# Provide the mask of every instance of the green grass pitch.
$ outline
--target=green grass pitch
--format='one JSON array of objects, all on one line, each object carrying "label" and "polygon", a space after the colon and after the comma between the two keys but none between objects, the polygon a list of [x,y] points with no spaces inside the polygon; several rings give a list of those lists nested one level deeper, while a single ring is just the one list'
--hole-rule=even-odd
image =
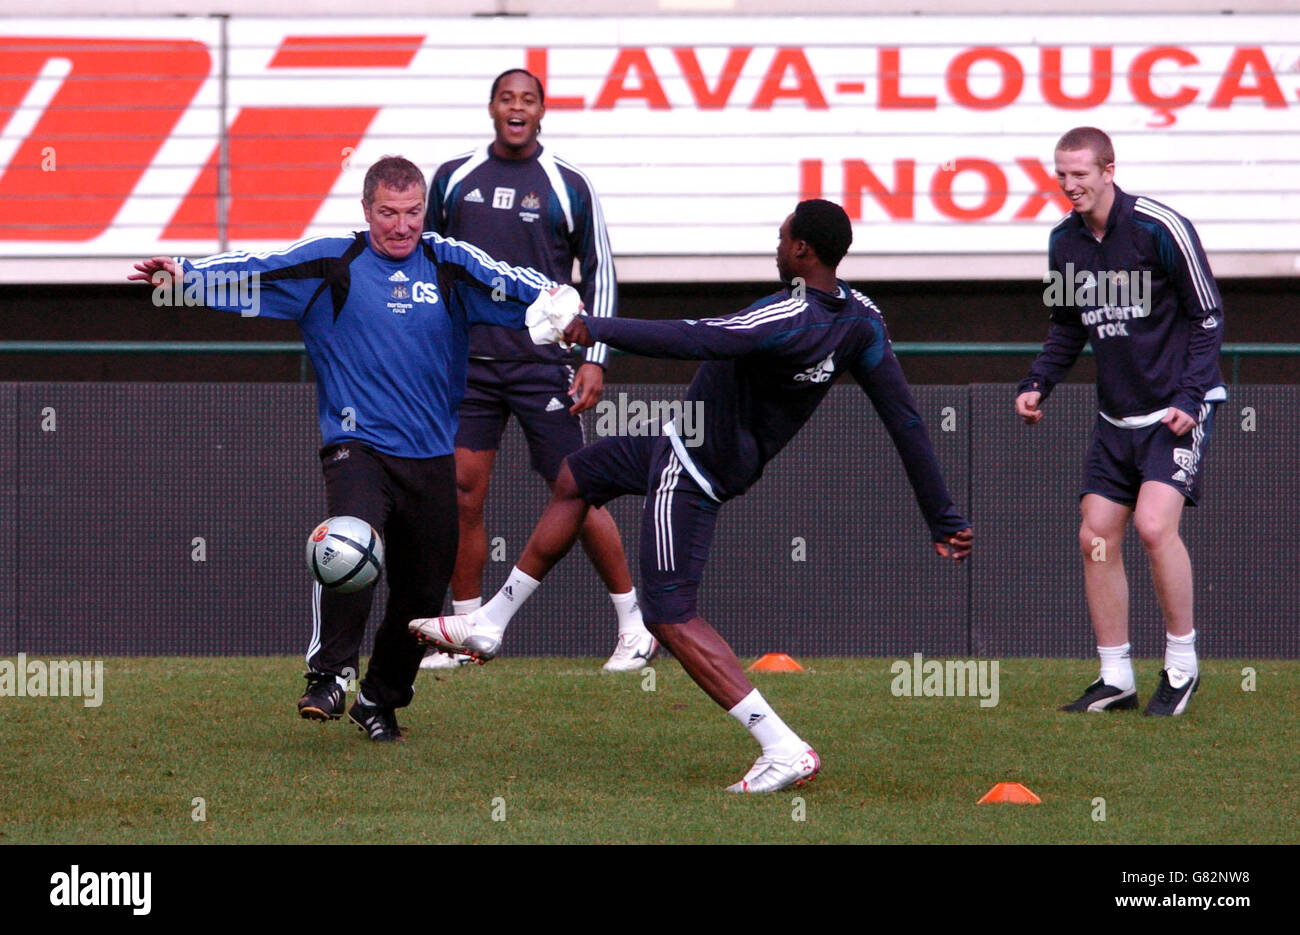
[{"label": "green grass pitch", "polygon": [[[753,799],[723,793],[758,753],[746,733],[703,695],[672,660],[655,662],[653,676],[601,674],[598,659],[503,659],[484,667],[420,674],[416,701],[398,715],[408,738],[404,744],[374,745],[346,720],[324,724],[299,720],[293,705],[303,686],[300,659],[262,658],[106,658],[102,705],[86,708],[79,697],[0,697],[0,843],[1024,843],[1223,844],[1300,842],[1294,725],[1300,702],[1300,661],[1206,660],[1203,685],[1181,719],[1143,718],[1139,712],[1071,716],[1055,710],[1095,676],[1094,660],[1000,659],[1000,702],[985,709],[975,697],[895,697],[889,659],[808,659],[804,674],[756,674],[755,682],[786,720],[820,751],[824,772],[805,788]],[[976,805],[976,799],[1000,780],[1018,780],[1042,797],[1041,805]],[[1143,704],[1156,677],[1159,661],[1143,661],[1137,670]]]}]

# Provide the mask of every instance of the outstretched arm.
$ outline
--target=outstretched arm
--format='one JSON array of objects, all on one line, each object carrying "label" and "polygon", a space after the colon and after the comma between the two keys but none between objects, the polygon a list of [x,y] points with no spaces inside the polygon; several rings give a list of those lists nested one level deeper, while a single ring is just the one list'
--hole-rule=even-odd
[{"label": "outstretched arm", "polygon": [[859,360],[852,369],[855,378],[871,400],[903,462],[906,473],[931,534],[936,554],[962,562],[971,553],[973,542],[971,524],[958,513],[950,495],[926,430],[898,361],[891,348],[887,348],[874,364],[868,360]]},{"label": "outstretched arm", "polygon": [[727,359],[739,357],[758,349],[784,325],[778,320],[755,323],[748,317],[750,309],[731,316],[707,319],[659,320],[595,318],[575,319],[569,326],[573,336],[566,329],[565,338],[567,342],[590,346],[595,342],[603,342],[627,352],[654,358],[692,360]]},{"label": "outstretched arm", "polygon": [[161,304],[183,303],[253,317],[259,316],[293,320],[301,319],[312,301],[320,296],[332,270],[355,241],[343,238],[313,238],[279,250],[257,254],[235,251],[193,260],[180,257],[155,256],[135,263],[128,280],[149,283],[155,287],[155,301]]},{"label": "outstretched arm", "polygon": [[[497,260],[476,246],[431,232],[425,232],[423,236],[425,242],[430,245],[438,262],[458,268],[463,275],[462,279],[469,280],[479,288],[493,293],[494,300],[510,299],[525,306],[531,305],[543,294],[558,288],[557,284],[538,271],[528,267],[516,267]],[[502,306],[500,320],[491,320],[484,323],[501,324],[518,328],[524,325],[524,308],[505,301],[495,301],[494,305]]]}]

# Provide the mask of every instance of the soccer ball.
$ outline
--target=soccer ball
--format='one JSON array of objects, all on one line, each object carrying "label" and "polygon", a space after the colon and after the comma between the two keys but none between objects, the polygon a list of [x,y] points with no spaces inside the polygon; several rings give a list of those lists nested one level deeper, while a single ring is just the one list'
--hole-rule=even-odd
[{"label": "soccer ball", "polygon": [[306,561],[313,576],[322,586],[341,593],[352,593],[371,585],[376,581],[382,569],[384,553],[382,541],[377,531],[366,521],[353,516],[330,517],[313,530],[306,543]]}]

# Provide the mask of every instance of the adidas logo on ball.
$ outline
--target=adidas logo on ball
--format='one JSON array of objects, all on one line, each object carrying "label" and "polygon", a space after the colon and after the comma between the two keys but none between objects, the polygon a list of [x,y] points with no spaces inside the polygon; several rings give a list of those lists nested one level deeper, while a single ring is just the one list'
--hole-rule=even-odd
[{"label": "adidas logo on ball", "polygon": [[352,515],[328,518],[314,529],[307,541],[306,560],[313,577],[324,587],[343,593],[351,593],[372,585],[378,578],[383,566],[383,543],[377,531],[366,521]]}]

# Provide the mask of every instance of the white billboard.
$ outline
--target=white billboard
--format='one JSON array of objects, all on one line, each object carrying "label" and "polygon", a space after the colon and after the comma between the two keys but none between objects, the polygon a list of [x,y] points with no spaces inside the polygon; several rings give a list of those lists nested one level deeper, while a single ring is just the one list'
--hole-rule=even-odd
[{"label": "white billboard", "polygon": [[[772,257],[778,224],[800,197],[821,196],[843,203],[855,222],[855,254],[924,257],[1043,255],[1047,229],[1069,208],[1052,179],[1053,141],[1072,125],[1100,125],[1116,140],[1118,185],[1166,202],[1193,221],[1210,253],[1300,254],[1300,16],[1042,16],[297,19],[214,19],[6,20],[0,31],[0,258],[117,257],[257,248],[360,226],[359,190],[365,166],[385,153],[402,153],[428,168],[486,142],[493,132],[486,108],[491,78],[506,68],[528,67],[545,78],[548,108],[541,140],[590,175],[601,198],[619,258]],[[954,279],[981,274],[944,263]]]}]

